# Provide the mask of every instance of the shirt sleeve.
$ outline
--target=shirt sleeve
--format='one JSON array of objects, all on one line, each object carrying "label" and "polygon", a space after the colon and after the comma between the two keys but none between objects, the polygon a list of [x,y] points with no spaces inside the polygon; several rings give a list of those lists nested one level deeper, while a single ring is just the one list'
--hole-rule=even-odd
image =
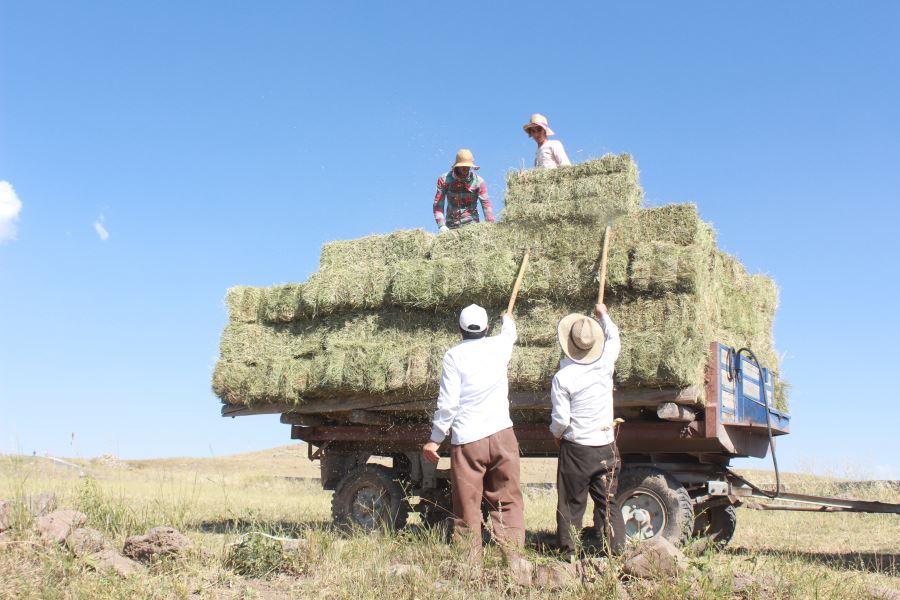
[{"label": "shirt sleeve", "polygon": [[437,188],[433,203],[433,209],[435,221],[439,227],[445,225],[444,213],[444,209],[446,190],[446,185],[443,175],[437,179]]},{"label": "shirt sleeve", "polygon": [[492,209],[492,205],[488,193],[486,183],[482,180],[479,185],[478,198],[481,204],[484,215],[487,222],[494,222],[494,218]]},{"label": "shirt sleeve", "polygon": [[550,429],[552,434],[556,439],[561,438],[570,424],[571,418],[569,393],[561,386],[558,376],[554,376],[551,387],[551,401],[552,407]]},{"label": "shirt sleeve", "polygon": [[507,315],[502,316],[501,336],[506,338],[511,346],[517,341],[517,327],[514,319]]},{"label": "shirt sleeve", "polygon": [[551,148],[553,152],[557,165],[561,166],[564,165],[570,165],[571,163],[567,155],[561,142],[557,141]]},{"label": "shirt sleeve", "polygon": [[618,358],[621,348],[621,344],[619,330],[615,323],[611,319],[607,313],[601,316],[601,321],[606,337],[605,345],[601,359],[598,363],[602,363],[606,365],[613,365]]},{"label": "shirt sleeve", "polygon": [[433,425],[430,440],[439,444],[443,442],[451,428],[460,405],[461,382],[460,375],[452,358],[449,354],[445,354],[443,361],[442,376],[436,410],[433,417]]}]

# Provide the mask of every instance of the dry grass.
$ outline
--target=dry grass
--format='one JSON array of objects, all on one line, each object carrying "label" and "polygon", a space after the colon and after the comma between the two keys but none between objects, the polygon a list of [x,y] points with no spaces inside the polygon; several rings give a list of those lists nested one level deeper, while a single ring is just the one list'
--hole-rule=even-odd
[{"label": "dry grass", "polygon": [[[98,528],[120,547],[126,536],[143,533],[153,525],[175,525],[208,553],[204,556],[154,565],[147,574],[125,580],[97,575],[62,549],[40,546],[23,520],[0,544],[0,598],[421,598],[430,597],[471,599],[496,597],[571,598],[606,597],[614,588],[615,580],[606,579],[554,593],[514,589],[503,574],[501,558],[493,547],[487,550],[482,572],[464,568],[456,550],[416,525],[396,534],[342,535],[330,528],[330,493],[322,491],[314,479],[318,470],[305,459],[305,447],[296,445],[252,454],[206,459],[172,459],[130,462],[122,466],[77,460],[85,475],[40,460],[0,457],[0,498],[20,498],[47,490],[57,494],[62,505],[86,512],[90,526]],[[770,582],[778,598],[867,598],[870,587],[900,589],[900,518],[890,515],[772,513],[739,509],[738,533],[726,552],[693,557],[698,577],[628,586],[633,598],[675,598],[691,593],[698,598],[731,598],[730,573],[743,571]],[[225,566],[228,547],[250,530],[303,540],[303,550],[284,561],[280,572],[267,579],[244,578]],[[849,487],[838,480],[786,475],[785,481],[792,491],[844,494],[894,502],[900,501],[900,490],[889,485],[863,484]],[[553,532],[555,500],[552,490],[526,490],[526,518],[531,539]],[[554,461],[525,460],[523,478],[532,481],[552,479]],[[418,565],[422,571],[393,576],[385,569],[394,564]],[[545,562],[551,559],[533,551],[532,559]],[[764,473],[752,473],[751,479],[765,483]],[[768,597],[758,592],[744,597]]]}]

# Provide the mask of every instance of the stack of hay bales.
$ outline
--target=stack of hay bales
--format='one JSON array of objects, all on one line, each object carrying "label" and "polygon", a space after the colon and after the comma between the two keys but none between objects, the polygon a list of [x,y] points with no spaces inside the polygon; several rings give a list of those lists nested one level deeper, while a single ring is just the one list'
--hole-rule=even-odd
[{"label": "stack of hay bales", "polygon": [[643,209],[637,169],[629,155],[609,156],[568,167],[509,173],[503,221],[473,225],[438,236],[416,229],[324,245],[319,270],[303,283],[260,288],[236,287],[228,291],[229,322],[222,336],[220,358],[213,377],[214,392],[229,404],[300,403],[313,398],[436,398],[443,353],[459,341],[456,320],[459,310],[472,302],[487,307],[497,327],[526,247],[533,251],[516,310],[519,339],[508,371],[512,391],[546,390],[561,357],[555,337],[557,319],[570,312],[587,311],[595,301],[604,227],[614,220],[608,265],[607,304],[621,331],[623,346],[615,374],[618,388],[702,387],[704,367],[711,340],[752,348],[765,363],[778,369],[771,334],[778,292],[770,278],[748,274],[736,260],[716,249],[713,230],[700,219],[695,206],[687,204]]}]

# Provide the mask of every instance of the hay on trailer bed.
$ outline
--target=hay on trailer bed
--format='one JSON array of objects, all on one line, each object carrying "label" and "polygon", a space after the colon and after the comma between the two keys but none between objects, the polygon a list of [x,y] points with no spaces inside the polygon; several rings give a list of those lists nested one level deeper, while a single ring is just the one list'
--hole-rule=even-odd
[{"label": "hay on trailer bed", "polygon": [[[392,306],[437,311],[445,307],[475,302],[484,305],[499,305],[507,297],[526,246],[532,248],[530,267],[522,289],[522,297],[551,299],[561,303],[577,304],[596,294],[603,229],[563,223],[526,233],[509,225],[483,223],[435,237],[425,257],[381,263],[386,236],[371,236],[353,241],[355,262],[341,269],[332,267],[314,274],[303,284],[285,284],[263,289],[237,287],[230,291],[227,300],[232,321],[290,322],[350,310],[366,310]],[[712,231],[700,218],[694,205],[686,204],[639,210],[616,220],[608,262],[607,289],[611,291],[656,294],[697,291],[703,287],[703,279],[709,276],[714,240]],[[375,240],[374,260],[364,261],[362,248]]]},{"label": "hay on trailer bed", "polygon": [[[487,307],[497,327],[525,247],[532,249],[531,262],[517,305],[519,340],[508,371],[512,391],[546,390],[561,357],[555,338],[557,319],[572,311],[587,311],[596,298],[603,230],[609,217],[616,217],[608,261],[607,304],[622,333],[622,351],[615,370],[618,388],[701,386],[710,341],[750,347],[776,372],[778,363],[771,336],[777,291],[770,278],[748,274],[738,261],[716,249],[713,229],[701,220],[695,206],[688,204],[639,209],[642,194],[633,161],[625,155],[547,171],[510,172],[507,205],[502,222],[477,224],[437,236],[418,229],[325,244],[318,271],[306,281],[265,288],[232,287],[227,296],[230,321],[222,335],[221,356],[213,377],[214,392],[226,403],[302,403],[305,399],[354,396],[435,398],[443,355],[459,338],[455,324],[459,310],[473,301]],[[784,394],[779,392],[777,405],[786,408]]]}]

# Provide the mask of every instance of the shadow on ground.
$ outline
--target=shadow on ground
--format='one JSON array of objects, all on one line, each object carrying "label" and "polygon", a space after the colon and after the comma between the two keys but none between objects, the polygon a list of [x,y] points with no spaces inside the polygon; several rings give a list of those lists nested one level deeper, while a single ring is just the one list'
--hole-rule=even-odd
[{"label": "shadow on ground", "polygon": [[206,533],[223,534],[241,534],[253,531],[263,531],[287,537],[297,537],[310,531],[333,531],[335,526],[329,521],[310,521],[300,522],[278,521],[262,521],[250,519],[234,518],[224,518],[222,519],[207,520],[189,524],[186,528]]},{"label": "shadow on ground", "polygon": [[763,548],[750,550],[743,548],[734,548],[727,551],[732,554],[749,556],[760,555],[789,558],[799,558],[834,568],[850,570],[859,570],[894,576],[900,575],[900,554],[854,553],[850,552],[842,553],[795,551],[789,551]]}]

